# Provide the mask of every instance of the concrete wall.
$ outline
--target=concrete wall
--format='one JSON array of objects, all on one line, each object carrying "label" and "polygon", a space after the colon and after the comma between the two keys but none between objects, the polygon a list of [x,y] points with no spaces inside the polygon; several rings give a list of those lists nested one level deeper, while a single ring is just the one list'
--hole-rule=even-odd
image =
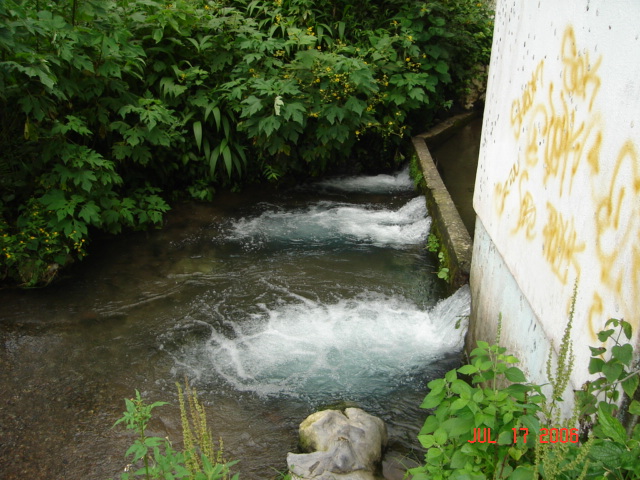
[{"label": "concrete wall", "polygon": [[624,318],[638,331],[640,327],[640,0],[497,0],[495,30],[474,202],[477,218],[471,274],[473,302],[468,342],[494,339],[498,315],[503,314],[502,343],[524,360],[524,368],[538,381],[544,379],[545,363],[550,351],[557,350],[567,321],[574,285],[578,285],[573,336],[577,365],[571,382],[576,389],[587,379],[588,346],[598,346],[597,334],[609,317]]}]

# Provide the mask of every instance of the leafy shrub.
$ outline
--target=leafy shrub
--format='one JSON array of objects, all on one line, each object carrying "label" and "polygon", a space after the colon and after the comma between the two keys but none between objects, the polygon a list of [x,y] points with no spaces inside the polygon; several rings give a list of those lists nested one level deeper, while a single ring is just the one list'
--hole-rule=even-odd
[{"label": "leafy shrub", "polygon": [[152,437],[145,434],[155,408],[167,405],[166,401],[147,404],[141,397],[140,392],[136,390],[135,398],[125,400],[126,410],[114,426],[124,422],[127,429],[136,431],[137,437],[125,455],[130,461],[121,477],[122,480],[142,477],[147,480],[156,479],[223,480],[238,480],[239,474],[231,476],[230,469],[236,462],[225,462],[223,458],[222,444],[216,449],[207,422],[203,406],[198,400],[196,391],[190,388],[187,383],[184,392],[178,384],[178,392],[183,430],[184,450],[176,450],[168,438]]},{"label": "leafy shrub", "polygon": [[[58,3],[45,0],[6,0],[0,6],[0,212],[3,242],[0,275],[31,286],[49,282],[60,268],[87,252],[74,244],[88,242],[93,228],[108,232],[159,225],[168,207],[162,196],[211,200],[216,188],[238,188],[244,182],[314,176],[337,170],[376,170],[396,165],[401,145],[416,124],[421,129],[473,78],[473,65],[488,62],[491,16],[483,2],[448,0],[424,2],[346,0],[320,3],[309,0],[177,0],[167,3],[151,0],[76,0]],[[45,231],[58,234],[53,252],[39,252],[44,238],[26,248],[21,228],[37,206],[41,220],[29,230],[37,239]]]},{"label": "leafy shrub", "polygon": [[[424,465],[408,470],[414,480],[433,479],[483,480],[488,478],[519,480],[596,478],[636,479],[640,474],[640,428],[635,421],[626,430],[617,417],[640,415],[640,403],[634,397],[637,391],[639,370],[632,367],[633,349],[629,343],[622,343],[622,335],[632,340],[631,325],[623,320],[610,319],[605,326],[612,327],[600,333],[598,338],[603,342],[613,338],[610,358],[606,361],[601,357],[608,350],[604,347],[593,348],[588,372],[602,375],[577,392],[573,418],[562,420],[558,409],[573,366],[570,338],[571,319],[565,331],[556,370],[552,374],[550,360],[547,367],[551,389],[550,399],[544,394],[542,386],[529,383],[521,370],[514,366],[519,361],[502,347],[482,342],[471,352],[469,364],[450,371],[442,378],[429,382],[430,391],[421,406],[432,411],[426,420],[418,438],[426,451]],[[619,405],[620,387],[626,395],[626,401]]]}]

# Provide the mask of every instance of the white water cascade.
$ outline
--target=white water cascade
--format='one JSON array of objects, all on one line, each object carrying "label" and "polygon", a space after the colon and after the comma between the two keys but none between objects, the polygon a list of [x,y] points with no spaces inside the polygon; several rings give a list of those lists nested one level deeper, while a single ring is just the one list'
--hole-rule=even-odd
[{"label": "white water cascade", "polygon": [[[197,340],[172,352],[177,365],[207,384],[221,379],[237,391],[254,393],[261,397],[336,398],[362,399],[374,395],[384,395],[429,373],[430,366],[440,358],[461,349],[471,297],[467,286],[433,306],[427,306],[411,288],[422,276],[432,275],[420,261],[430,224],[423,197],[411,197],[412,185],[405,171],[395,175],[345,178],[322,182],[312,188],[389,196],[387,202],[346,203],[344,197],[314,201],[301,205],[262,204],[257,213],[236,219],[227,226],[219,242],[240,245],[247,255],[261,255],[261,267],[247,266],[244,271],[234,272],[235,282],[194,302],[179,329],[198,330]],[[408,262],[414,273],[408,277],[404,271]]]}]

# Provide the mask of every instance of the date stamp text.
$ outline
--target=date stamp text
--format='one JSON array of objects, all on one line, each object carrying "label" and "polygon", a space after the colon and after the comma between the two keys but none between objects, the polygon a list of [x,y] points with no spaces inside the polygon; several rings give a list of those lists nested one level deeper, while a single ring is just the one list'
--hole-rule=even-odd
[{"label": "date stamp text", "polygon": [[[577,443],[579,440],[578,428],[540,428],[539,439],[539,443]],[[469,443],[497,443],[497,440],[491,438],[491,428],[474,428],[474,436],[473,440],[468,440]],[[523,428],[512,428],[513,432],[513,443],[517,445],[518,439],[522,438],[522,442],[526,444],[529,433],[529,428],[521,427]]]}]

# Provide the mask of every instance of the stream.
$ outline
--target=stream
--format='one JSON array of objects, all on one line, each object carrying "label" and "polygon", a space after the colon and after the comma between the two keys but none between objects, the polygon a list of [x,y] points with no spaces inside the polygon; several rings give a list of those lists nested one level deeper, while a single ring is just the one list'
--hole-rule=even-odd
[{"label": "stream", "polygon": [[206,405],[209,423],[216,437],[224,439],[225,458],[241,460],[236,467],[243,479],[271,479],[286,468],[286,452],[296,451],[298,424],[319,407],[352,404],[384,419],[389,430],[391,451],[420,458],[416,436],[427,413],[418,408],[426,392],[426,384],[457,364],[470,306],[469,290],[465,287],[446,299],[444,286],[435,274],[437,259],[424,248],[430,225],[424,198],[416,194],[406,170],[391,175],[336,178],[284,191],[250,191],[217,195],[215,204],[182,204],[169,213],[163,228],[94,242],[87,260],[73,267],[62,280],[44,290],[0,290],[0,479],[117,479],[127,463],[123,455],[135,437],[121,426],[111,428],[124,409],[124,398],[133,396],[137,388],[148,401],[167,401],[171,404],[157,409],[148,434],[180,440],[181,430],[175,383],[188,379]]}]

